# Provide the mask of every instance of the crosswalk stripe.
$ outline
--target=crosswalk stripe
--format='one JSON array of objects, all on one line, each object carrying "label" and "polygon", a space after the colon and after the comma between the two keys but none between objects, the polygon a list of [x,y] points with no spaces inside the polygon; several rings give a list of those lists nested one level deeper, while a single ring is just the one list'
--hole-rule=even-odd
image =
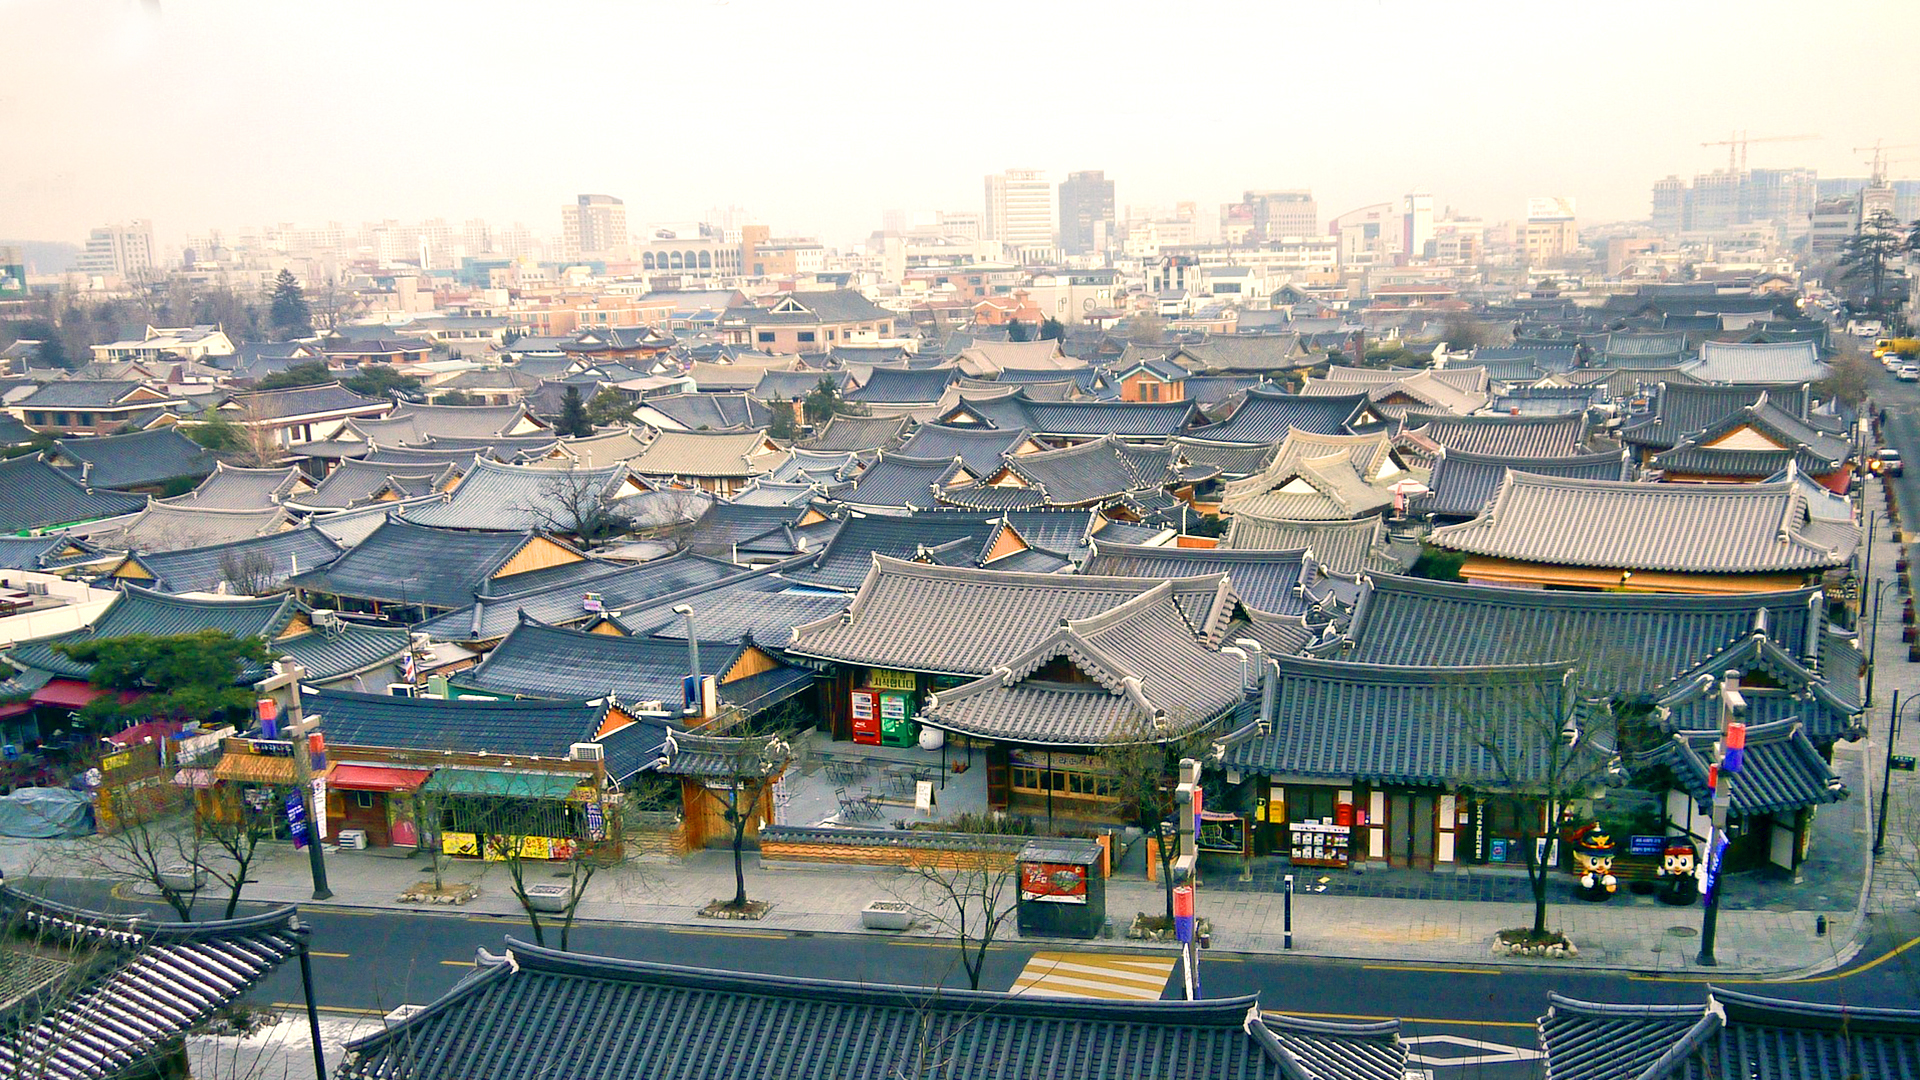
[{"label": "crosswalk stripe", "polygon": [[1072,997],[1117,1000],[1158,1000],[1175,963],[1173,958],[1058,952],[1040,952],[1033,955],[1012,987],[1014,992],[1053,997]]}]

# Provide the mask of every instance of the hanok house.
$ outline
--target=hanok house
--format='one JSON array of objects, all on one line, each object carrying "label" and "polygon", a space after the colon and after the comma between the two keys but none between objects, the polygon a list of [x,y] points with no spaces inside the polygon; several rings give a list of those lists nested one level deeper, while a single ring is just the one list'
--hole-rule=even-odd
[{"label": "hanok house", "polygon": [[1548,477],[1509,471],[1478,518],[1432,531],[1432,545],[1467,555],[1460,576],[1474,582],[1554,589],[1609,589],[1695,593],[1778,591],[1803,585],[1849,563],[1861,539],[1858,526],[1812,517],[1806,494],[1794,480],[1756,484],[1655,484]]},{"label": "hanok house", "polygon": [[1188,1080],[1298,1080],[1329,1076],[1351,1080],[1403,1080],[1408,1059],[1395,1022],[1362,1025],[1293,1020],[1262,1010],[1253,996],[1180,1003],[1064,1000],[1026,994],[904,987],[715,971],[549,950],[510,939],[500,956],[481,951],[476,972],[432,1005],[348,1045],[342,1080],[463,1080],[478,1076],[777,1076],[785,1080],[869,1080],[906,1075],[939,1075],[952,1080],[985,1080],[1006,1075],[1014,1046],[1021,1076],[1106,1080],[1178,1077]]},{"label": "hanok house", "polygon": [[[1071,792],[1090,805],[1105,802],[1095,740],[1160,709],[1170,732],[1201,729],[1217,717],[1214,650],[1225,641],[1241,607],[1224,573],[1157,582],[1149,579],[978,570],[920,564],[877,555],[848,610],[795,628],[786,653],[823,664],[828,674],[827,707],[821,726],[843,741],[879,742],[886,708],[912,723],[936,694],[954,710],[932,726],[968,737],[969,746],[987,747],[989,797],[994,807],[1045,805],[1049,793]],[[1163,668],[1117,644],[1083,660],[1119,685],[1126,702],[1110,701],[1091,691],[1095,676],[1078,679],[1048,656],[1014,676],[1012,664],[1073,625],[1114,611],[1161,586],[1189,635],[1187,645],[1173,634],[1170,611],[1129,609],[1117,628],[1087,622],[1077,634],[1118,641],[1136,630],[1183,664],[1192,661],[1194,686],[1169,690]],[[1002,700],[1021,709],[1052,680],[1077,686],[1072,721],[1061,731],[1034,726],[1035,715],[1007,712],[1005,722],[995,719]],[[1023,790],[1016,794],[1012,769],[1016,747],[1021,757]],[[1154,688],[1126,696],[1130,676],[1144,688],[1150,675]],[[968,687],[957,705],[943,695]],[[1011,696],[1002,698],[992,687],[997,680]]]},{"label": "hanok house", "polygon": [[71,472],[92,488],[120,490],[159,495],[176,493],[214,472],[219,463],[211,452],[170,426],[150,430],[93,438],[56,440],[44,454],[48,463]]},{"label": "hanok house", "polygon": [[1792,468],[1832,491],[1845,495],[1851,487],[1853,447],[1844,437],[1818,429],[1785,410],[1774,406],[1763,393],[1754,403],[1745,405],[1704,429],[1687,436],[1673,448],[1653,455],[1648,464],[1670,482],[1706,482],[1751,483],[1764,481]]},{"label": "hanok house", "polygon": [[7,930],[0,942],[0,967],[8,972],[7,1035],[0,1042],[0,1073],[51,1080],[94,1080],[103,1076],[138,1080],[189,1075],[185,1039],[222,1011],[259,987],[280,965],[305,949],[308,930],[298,924],[294,907],[281,907],[238,919],[189,923],[151,922],[143,916],[90,911],[27,895],[9,886],[0,886],[0,918]]},{"label": "hanok house", "polygon": [[[1734,838],[1726,856],[1730,870],[1769,866],[1793,874],[1809,854],[1814,813],[1819,806],[1847,798],[1849,792],[1795,718],[1749,725],[1743,768],[1730,784],[1729,821]],[[1669,835],[1689,836],[1698,850],[1707,850],[1711,833],[1711,806],[1716,793],[1710,772],[1722,733],[1716,728],[1678,732],[1635,762],[1640,768],[1658,770],[1666,783],[1666,821]]]},{"label": "hanok house", "polygon": [[47,383],[10,406],[27,426],[40,433],[70,435],[105,435],[120,430],[141,413],[157,408],[181,404],[185,399],[136,381],[65,380]]},{"label": "hanok house", "polygon": [[627,464],[635,474],[665,483],[681,482],[727,497],[754,478],[775,470],[788,455],[760,429],[734,432],[665,431],[657,434],[644,451]]},{"label": "hanok house", "polygon": [[252,432],[261,441],[283,457],[299,456],[307,444],[326,443],[339,437],[350,420],[384,417],[394,406],[391,400],[364,398],[336,382],[321,385],[234,393],[210,412]]},{"label": "hanok house", "polygon": [[[1547,755],[1540,742],[1583,730],[1584,709],[1567,664],[1438,668],[1360,664],[1281,656],[1266,675],[1274,684],[1244,716],[1227,752],[1228,780],[1249,785],[1242,800],[1252,805],[1255,853],[1289,856],[1296,866],[1346,867],[1372,860],[1419,870],[1475,862],[1525,862],[1519,844],[1545,826],[1547,809],[1533,791],[1549,777],[1535,770]],[[1575,752],[1602,755],[1593,765],[1602,769],[1613,751],[1576,735]],[[1598,768],[1577,766],[1561,775],[1584,775]],[[1488,740],[1505,749],[1503,756],[1488,750]]]}]

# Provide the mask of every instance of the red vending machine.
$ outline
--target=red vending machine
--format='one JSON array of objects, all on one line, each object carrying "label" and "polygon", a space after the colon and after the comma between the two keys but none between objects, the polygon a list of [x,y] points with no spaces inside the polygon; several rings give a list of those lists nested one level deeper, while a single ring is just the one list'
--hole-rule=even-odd
[{"label": "red vending machine", "polygon": [[852,739],[857,744],[880,745],[882,737],[879,692],[866,689],[854,689],[851,693]]}]

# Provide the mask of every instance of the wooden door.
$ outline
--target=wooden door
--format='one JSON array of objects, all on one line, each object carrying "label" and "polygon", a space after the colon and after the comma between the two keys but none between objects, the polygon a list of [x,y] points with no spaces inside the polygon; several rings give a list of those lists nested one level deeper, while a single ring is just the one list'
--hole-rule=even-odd
[{"label": "wooden door", "polygon": [[985,754],[986,764],[987,797],[990,809],[1003,811],[1007,809],[1010,799],[1010,759],[1008,749],[1002,745],[996,744],[988,747]]},{"label": "wooden door", "polygon": [[369,847],[387,846],[389,842],[386,801],[386,793],[348,790],[342,792],[344,806],[343,829],[356,829],[365,831]]},{"label": "wooden door", "polygon": [[1388,798],[1387,851],[1389,864],[1398,867],[1429,870],[1433,868],[1437,801],[1432,793],[1400,791],[1391,793]]}]

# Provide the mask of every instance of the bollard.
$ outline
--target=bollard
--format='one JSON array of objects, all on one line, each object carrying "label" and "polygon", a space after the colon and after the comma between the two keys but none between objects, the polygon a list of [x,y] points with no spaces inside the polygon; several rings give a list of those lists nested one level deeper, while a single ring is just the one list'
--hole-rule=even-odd
[{"label": "bollard", "polygon": [[1294,890],[1294,876],[1290,874],[1285,876],[1285,890],[1283,900],[1283,949],[1290,951],[1293,947],[1292,912],[1292,902]]}]

